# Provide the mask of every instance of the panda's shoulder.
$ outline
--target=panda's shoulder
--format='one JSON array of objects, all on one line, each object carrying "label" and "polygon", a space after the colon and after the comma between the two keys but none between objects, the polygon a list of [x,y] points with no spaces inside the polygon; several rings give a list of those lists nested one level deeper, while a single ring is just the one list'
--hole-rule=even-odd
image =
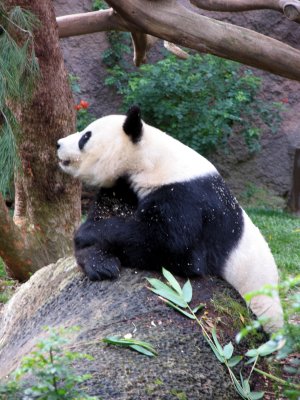
[{"label": "panda's shoulder", "polygon": [[234,209],[239,207],[236,199],[231,193],[222,177],[216,171],[215,173],[194,177],[191,179],[178,181],[155,188],[140,201],[140,206],[144,209],[149,207],[153,209],[154,205],[157,209],[166,208],[171,211],[184,209],[185,211],[198,209],[203,213],[210,212],[210,210],[221,211],[224,209]]}]

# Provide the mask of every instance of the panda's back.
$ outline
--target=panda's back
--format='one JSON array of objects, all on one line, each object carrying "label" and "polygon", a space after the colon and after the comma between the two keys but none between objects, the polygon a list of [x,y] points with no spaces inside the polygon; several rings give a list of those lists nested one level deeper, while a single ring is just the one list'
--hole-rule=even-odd
[{"label": "panda's back", "polygon": [[206,261],[206,270],[202,272],[221,275],[225,263],[233,249],[237,247],[243,231],[243,217],[242,210],[219,174],[215,172],[209,175],[197,177],[184,182],[176,182],[159,187],[141,200],[138,212],[140,218],[149,222],[150,226],[157,230],[157,235],[165,235],[165,246],[172,242],[171,248],[176,255],[182,247],[189,249],[199,248]]}]

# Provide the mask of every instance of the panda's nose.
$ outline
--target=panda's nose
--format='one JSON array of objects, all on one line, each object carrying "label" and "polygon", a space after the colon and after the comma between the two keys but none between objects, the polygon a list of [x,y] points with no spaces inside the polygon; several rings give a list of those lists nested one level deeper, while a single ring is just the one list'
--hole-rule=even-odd
[{"label": "panda's nose", "polygon": [[60,147],[60,145],[59,140],[56,145],[57,151]]}]

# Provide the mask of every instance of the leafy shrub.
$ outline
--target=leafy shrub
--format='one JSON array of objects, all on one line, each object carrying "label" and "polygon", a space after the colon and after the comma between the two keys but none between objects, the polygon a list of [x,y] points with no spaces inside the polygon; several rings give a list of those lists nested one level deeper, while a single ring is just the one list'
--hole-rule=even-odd
[{"label": "leafy shrub", "polygon": [[[260,126],[262,122],[271,126],[274,131],[280,119],[277,108],[279,104],[266,102],[258,97],[261,86],[261,80],[248,70],[242,72],[239,64],[209,55],[205,56],[194,55],[183,61],[169,55],[163,60],[151,65],[144,65],[137,71],[128,73],[128,79],[127,84],[120,85],[121,67],[115,67],[112,74],[105,82],[109,85],[114,85],[123,96],[122,110],[125,111],[131,104],[139,104],[143,111],[143,118],[148,122],[171,134],[186,144],[198,151],[206,154],[227,143],[228,139],[236,128],[242,135],[251,152],[257,150],[261,131]],[[124,72],[121,77],[124,81]]]},{"label": "leafy shrub", "polygon": [[[91,397],[78,388],[78,385],[84,382],[90,378],[89,374],[79,375],[76,374],[72,365],[75,360],[82,359],[92,359],[92,357],[84,354],[68,351],[64,347],[69,341],[68,336],[74,329],[62,329],[49,329],[49,337],[41,341],[36,345],[37,349],[27,356],[22,359],[21,365],[15,372],[12,379],[8,382],[4,383],[0,383],[0,398],[3,400],[14,400],[18,399],[31,400],[37,399],[42,400],[63,400],[78,399],[96,400],[96,397]],[[27,380],[30,376],[30,381]]]}]

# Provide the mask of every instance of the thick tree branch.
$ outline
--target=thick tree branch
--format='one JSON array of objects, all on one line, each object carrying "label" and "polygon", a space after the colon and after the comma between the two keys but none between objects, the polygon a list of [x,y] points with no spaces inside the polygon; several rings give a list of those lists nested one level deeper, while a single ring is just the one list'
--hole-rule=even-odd
[{"label": "thick tree branch", "polygon": [[[158,39],[139,30],[136,25],[128,22],[123,19],[111,8],[111,9],[65,16],[57,17],[59,36],[61,38],[112,30],[121,31],[130,31],[131,33],[134,50],[133,62],[137,67],[146,62],[147,53]],[[178,47],[171,43],[165,41],[164,44],[165,48],[180,58],[187,58],[188,54]]]},{"label": "thick tree branch", "polygon": [[119,14],[115,13],[111,7],[110,9],[85,13],[75,14],[65,16],[57,17],[56,19],[58,26],[59,37],[61,38],[80,35],[112,30],[121,31],[133,31],[137,30],[135,24],[131,24],[122,19]]},{"label": "thick tree branch", "polygon": [[255,10],[262,9],[271,9],[282,12],[288,18],[295,21],[300,22],[300,2],[297,0],[225,0],[190,0],[191,3],[197,7],[208,10],[212,11],[231,12],[235,12]]},{"label": "thick tree branch", "polygon": [[179,45],[240,62],[250,66],[262,69],[287,78],[300,81],[300,51],[277,40],[265,36],[251,30],[212,19],[192,12],[175,0],[155,0],[155,8],[152,2],[141,0],[106,0],[125,20],[137,25],[141,31]]}]

